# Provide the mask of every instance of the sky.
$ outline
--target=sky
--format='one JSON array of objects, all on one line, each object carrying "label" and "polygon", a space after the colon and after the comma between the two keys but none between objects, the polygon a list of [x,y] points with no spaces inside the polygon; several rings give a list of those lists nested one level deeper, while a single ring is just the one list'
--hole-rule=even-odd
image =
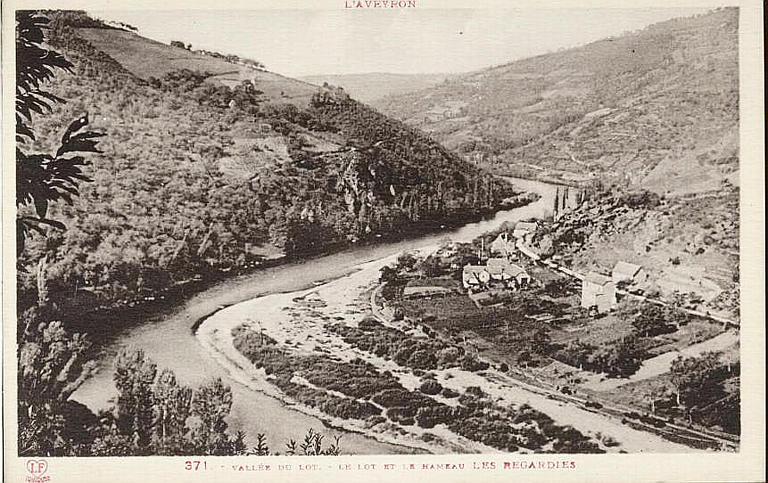
[{"label": "sky", "polygon": [[271,71],[294,77],[305,75],[383,72],[396,73],[453,73],[466,72],[578,45],[636,30],[663,20],[702,13],[706,9],[676,8],[527,9],[523,10],[475,9],[447,9],[353,10],[337,8],[321,10],[161,10],[143,11],[131,10],[89,11],[93,15],[106,20],[117,20],[138,27],[140,35],[166,43],[176,39],[191,44],[193,49],[203,49],[238,55],[262,62]]}]

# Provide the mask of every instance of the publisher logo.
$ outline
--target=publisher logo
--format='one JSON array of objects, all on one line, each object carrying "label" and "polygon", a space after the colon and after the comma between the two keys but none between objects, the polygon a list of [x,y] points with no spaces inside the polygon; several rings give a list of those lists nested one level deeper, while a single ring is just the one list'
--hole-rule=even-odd
[{"label": "publisher logo", "polygon": [[29,483],[42,483],[50,481],[50,476],[44,476],[47,471],[48,467],[47,461],[40,459],[42,460],[27,460],[26,465],[27,472],[31,475],[27,475],[26,481]]}]

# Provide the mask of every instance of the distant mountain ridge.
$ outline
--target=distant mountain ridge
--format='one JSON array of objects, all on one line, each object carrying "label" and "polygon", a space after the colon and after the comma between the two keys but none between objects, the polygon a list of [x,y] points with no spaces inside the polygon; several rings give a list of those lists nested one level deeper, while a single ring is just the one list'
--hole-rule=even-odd
[{"label": "distant mountain ridge", "polygon": [[666,193],[692,193],[717,189],[725,179],[738,184],[738,120],[739,98],[738,65],[738,8],[722,8],[700,15],[657,23],[641,31],[460,76],[434,87],[378,100],[372,104],[385,113],[427,131],[446,146],[498,172],[534,176],[559,176],[566,180],[600,178]]},{"label": "distant mountain ridge", "polygon": [[437,85],[454,76],[454,74],[409,74],[387,73],[361,73],[359,74],[333,74],[301,76],[300,79],[316,85],[321,85],[326,82],[333,85],[341,86],[355,99],[368,103],[389,95],[398,95],[430,87]]}]

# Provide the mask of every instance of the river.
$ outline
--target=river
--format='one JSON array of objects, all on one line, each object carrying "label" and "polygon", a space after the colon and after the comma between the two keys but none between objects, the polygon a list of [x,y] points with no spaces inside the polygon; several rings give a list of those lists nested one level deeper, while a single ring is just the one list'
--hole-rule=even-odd
[{"label": "river", "polygon": [[410,448],[380,442],[363,435],[327,429],[319,419],[294,410],[273,398],[242,385],[230,378],[226,370],[210,357],[193,335],[192,328],[195,322],[222,307],[269,294],[301,290],[319,282],[343,276],[359,264],[393,255],[399,252],[433,245],[443,240],[468,241],[504,222],[551,215],[557,185],[523,179],[507,178],[519,189],[540,194],[539,200],[526,206],[499,212],[492,218],[457,228],[397,242],[351,248],[331,255],[271,267],[224,281],[185,300],[167,312],[150,318],[145,322],[119,335],[103,349],[99,362],[102,369],[82,386],[72,397],[95,411],[107,407],[115,395],[111,367],[114,356],[122,347],[140,349],[161,368],[172,369],[180,382],[196,386],[211,378],[220,377],[233,388],[233,405],[229,421],[230,429],[245,431],[251,442],[257,433],[265,433],[272,452],[283,452],[285,441],[302,438],[308,428],[320,430],[328,436],[342,434],[342,452],[356,454],[397,454],[415,452]]}]

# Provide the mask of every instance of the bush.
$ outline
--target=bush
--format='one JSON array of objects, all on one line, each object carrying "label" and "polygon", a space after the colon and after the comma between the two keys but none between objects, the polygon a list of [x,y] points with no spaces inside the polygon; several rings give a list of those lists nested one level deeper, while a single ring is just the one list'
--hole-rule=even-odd
[{"label": "bush", "polygon": [[437,368],[437,360],[434,354],[425,349],[420,349],[413,352],[408,359],[405,365],[410,367],[428,370],[432,370]]},{"label": "bush", "polygon": [[443,387],[436,381],[431,379],[423,382],[419,389],[422,393],[430,395],[437,395],[442,391]]},{"label": "bush", "polygon": [[387,408],[400,407],[411,407],[430,406],[439,404],[431,398],[415,392],[411,392],[404,389],[388,389],[375,394],[372,398],[373,402]]},{"label": "bush", "polygon": [[372,331],[377,328],[383,326],[375,317],[371,316],[365,316],[358,324],[359,329],[365,331]]},{"label": "bush", "polygon": [[457,347],[448,347],[438,351],[436,355],[437,355],[437,363],[440,368],[445,368],[454,367],[459,364],[459,360],[463,354],[463,350]]},{"label": "bush", "polygon": [[641,191],[637,191],[626,193],[620,196],[619,202],[631,208],[654,208],[660,205],[661,201],[661,197],[656,193],[643,190]]},{"label": "bush", "polygon": [[465,392],[468,394],[481,398],[485,396],[486,395],[479,386],[470,386],[468,387],[467,387]]},{"label": "bush", "polygon": [[370,416],[367,420],[367,425],[369,428],[385,422],[387,421],[386,417],[380,415],[376,415],[374,416]]},{"label": "bush", "polygon": [[449,406],[441,405],[439,406],[419,408],[416,414],[416,421],[419,427],[428,429],[433,427],[438,424],[449,424],[454,418],[454,410]]},{"label": "bush", "polygon": [[459,396],[460,394],[456,391],[452,389],[446,387],[445,386],[441,392],[441,395],[446,398],[455,398]]},{"label": "bush", "polygon": [[424,432],[421,436],[421,440],[428,443],[434,441],[435,441],[439,438],[433,434],[428,432]]},{"label": "bush", "polygon": [[412,407],[394,407],[388,409],[386,413],[387,417],[392,421],[400,424],[407,425],[412,425],[416,422],[414,420],[414,416],[416,413],[416,409]]},{"label": "bush", "polygon": [[486,370],[489,368],[489,364],[485,362],[479,361],[474,355],[470,354],[466,354],[461,361],[461,368],[468,371],[475,372]]},{"label": "bush", "polygon": [[381,410],[370,403],[362,403],[351,399],[334,397],[330,397],[319,405],[319,409],[329,415],[346,419],[359,419],[363,420],[372,416],[381,415]]}]

